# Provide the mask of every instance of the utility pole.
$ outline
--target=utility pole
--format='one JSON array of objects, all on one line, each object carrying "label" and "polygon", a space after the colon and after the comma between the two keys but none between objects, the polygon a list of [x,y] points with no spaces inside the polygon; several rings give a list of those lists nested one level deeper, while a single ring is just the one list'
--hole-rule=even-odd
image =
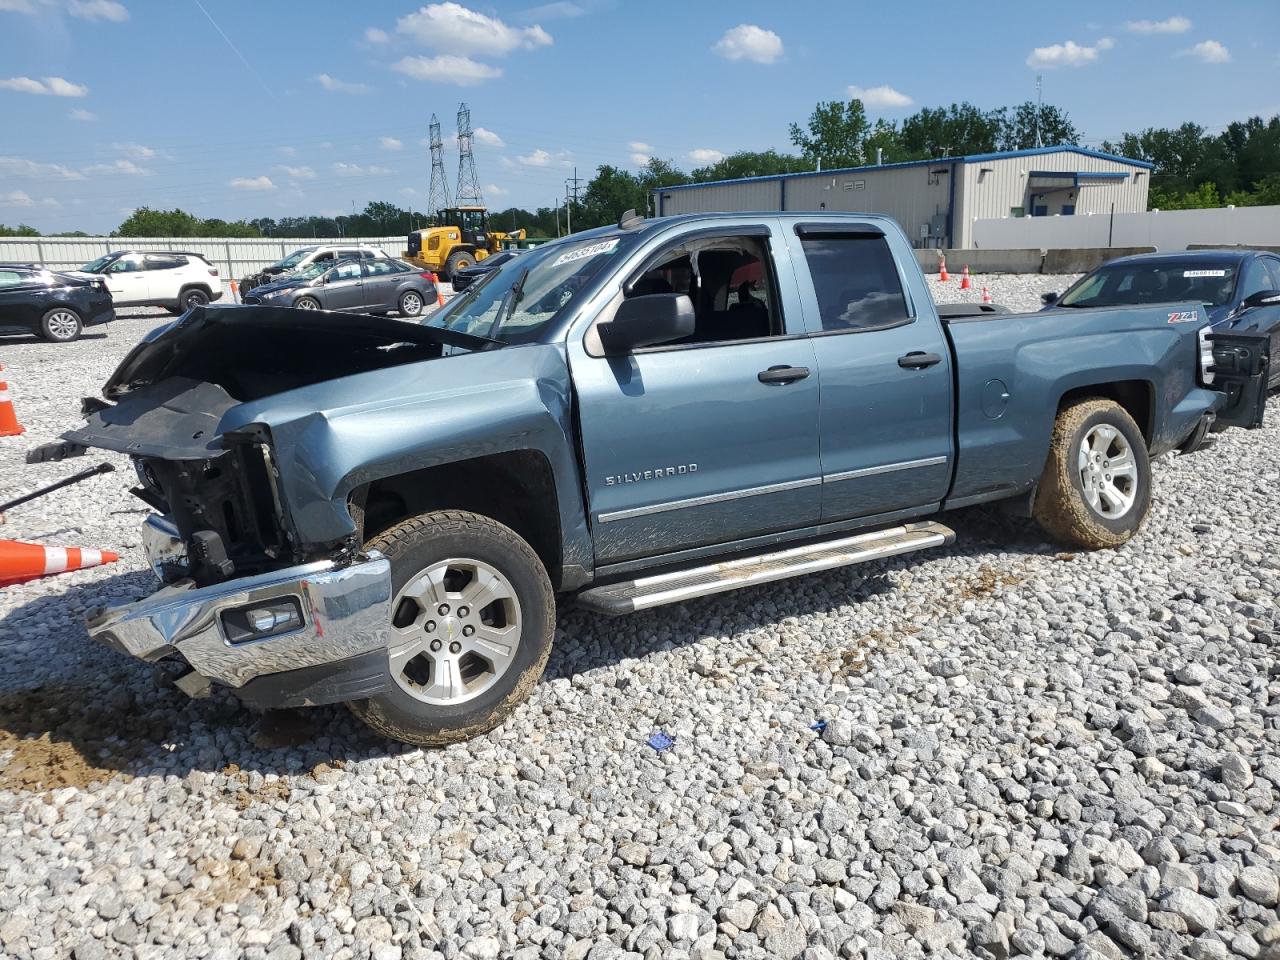
[{"label": "utility pole", "polygon": [[473,147],[473,134],[469,109],[465,103],[460,103],[457,115],[457,132],[459,151],[459,168],[457,186],[455,195],[458,206],[483,206],[483,199],[474,162]]},{"label": "utility pole", "polygon": [[571,213],[572,207],[578,203],[578,195],[579,185],[581,181],[577,174],[576,164],[573,169],[574,176],[565,180],[566,198],[567,220],[567,233],[572,233],[571,220]]},{"label": "utility pole", "polygon": [[1035,120],[1035,146],[1038,148],[1043,147],[1041,129],[1042,105],[1042,75],[1037,73],[1036,80],[1037,106]]}]

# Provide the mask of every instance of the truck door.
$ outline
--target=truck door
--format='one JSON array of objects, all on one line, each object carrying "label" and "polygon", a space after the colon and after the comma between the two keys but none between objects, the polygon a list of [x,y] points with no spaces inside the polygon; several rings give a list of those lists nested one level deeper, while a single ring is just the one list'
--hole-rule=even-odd
[{"label": "truck door", "polygon": [[949,488],[952,465],[952,370],[950,349],[917,271],[901,271],[895,257],[912,257],[904,242],[893,243],[875,224],[798,225],[793,243],[799,247],[799,280],[806,321],[817,356],[821,387],[820,430],[823,522],[868,516],[939,503]]},{"label": "truck door", "polygon": [[597,563],[607,564],[751,538],[813,525],[819,517],[818,387],[813,348],[803,333],[792,272],[777,270],[781,225],[763,226],[753,225],[686,235],[656,249],[628,277],[595,322],[607,321],[624,297],[666,292],[689,294],[696,312],[695,333],[684,340],[639,349],[626,356],[604,357],[592,329],[570,343],[570,359],[578,403],[586,482]]}]

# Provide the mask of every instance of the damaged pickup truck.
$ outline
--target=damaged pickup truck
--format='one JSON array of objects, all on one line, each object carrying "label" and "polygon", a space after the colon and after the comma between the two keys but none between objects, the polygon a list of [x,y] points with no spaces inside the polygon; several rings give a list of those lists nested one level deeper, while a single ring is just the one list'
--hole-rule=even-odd
[{"label": "damaged pickup truck", "polygon": [[224,686],[252,705],[275,707],[343,702],[381,734],[419,744],[445,744],[492,728],[530,692],[549,658],[559,601],[611,615],[950,543],[955,534],[931,515],[993,500],[1035,517],[1051,536],[1081,548],[1118,547],[1138,532],[1151,503],[1150,457],[1199,447],[1211,425],[1258,426],[1266,399],[1267,338],[1210,334],[1200,304],[1027,314],[938,312],[903,232],[886,217],[822,213],[636,218],[546,245],[514,259],[420,325],[366,316],[262,307],[198,307],[137,345],[85,411],[87,423],[31,456],[52,459],[98,447],[130,454],[137,466],[136,495],[154,508],[144,538],[163,587],[146,599],[99,614],[88,626],[93,637],[137,658],[181,662],[180,688],[197,697]]}]

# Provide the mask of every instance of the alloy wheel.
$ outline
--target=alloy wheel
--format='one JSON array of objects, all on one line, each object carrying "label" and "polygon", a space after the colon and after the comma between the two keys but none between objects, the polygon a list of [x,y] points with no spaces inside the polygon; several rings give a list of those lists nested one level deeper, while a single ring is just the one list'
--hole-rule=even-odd
[{"label": "alloy wheel", "polygon": [[1102,423],[1090,428],[1081,441],[1078,456],[1078,468],[1086,501],[1097,514],[1108,520],[1116,520],[1124,516],[1134,505],[1137,493],[1137,464],[1128,440],[1118,429],[1109,424]]}]

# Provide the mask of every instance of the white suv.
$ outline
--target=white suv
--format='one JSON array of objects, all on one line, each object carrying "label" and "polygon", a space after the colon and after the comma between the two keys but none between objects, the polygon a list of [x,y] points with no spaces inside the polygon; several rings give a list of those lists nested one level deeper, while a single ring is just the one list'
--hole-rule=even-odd
[{"label": "white suv", "polygon": [[222,284],[219,271],[200,254],[186,252],[118,251],[103,256],[85,265],[71,274],[101,277],[105,280],[115,306],[160,306],[177,315],[192,306],[200,306],[222,297]]}]

